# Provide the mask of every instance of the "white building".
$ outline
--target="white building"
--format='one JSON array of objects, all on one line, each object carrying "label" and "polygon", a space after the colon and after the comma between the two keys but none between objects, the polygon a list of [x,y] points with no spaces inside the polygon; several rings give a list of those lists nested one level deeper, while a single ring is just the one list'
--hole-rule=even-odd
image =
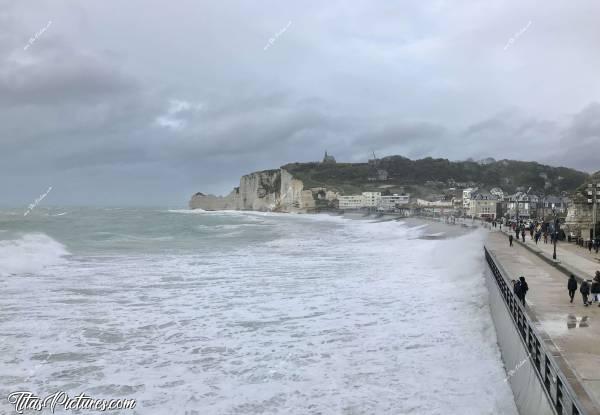
[{"label": "white building", "polygon": [[399,205],[404,205],[409,203],[410,195],[403,195],[393,194],[395,195],[381,196],[381,201],[379,207],[380,210],[388,211],[392,211]]},{"label": "white building", "polygon": [[471,194],[477,190],[477,188],[466,188],[468,189],[463,189],[463,199],[462,197],[463,203],[463,209],[467,210],[470,208]]},{"label": "white building", "polygon": [[429,201],[422,199],[417,199],[417,206],[420,207],[434,207],[441,208],[452,209],[453,205],[453,201],[441,201],[443,200],[435,201]]},{"label": "white building", "polygon": [[363,192],[362,195],[363,203],[363,207],[378,207],[381,201],[381,192]]},{"label": "white building", "polygon": [[392,210],[396,205],[396,203],[400,204],[404,204],[408,203],[409,195],[402,195],[384,196],[382,197],[380,192],[364,192],[360,195],[356,195],[338,196],[337,198],[339,202],[339,209],[350,209],[373,208],[380,208],[384,205]]},{"label": "white building", "polygon": [[346,196],[338,196],[339,205],[339,209],[359,209],[363,207],[363,199],[362,195],[350,195]]},{"label": "white building", "polygon": [[425,212],[429,212],[435,214],[446,214],[454,212],[453,207],[453,201],[441,201],[443,200],[435,201],[429,201],[421,199],[417,199],[417,206],[425,211]]}]

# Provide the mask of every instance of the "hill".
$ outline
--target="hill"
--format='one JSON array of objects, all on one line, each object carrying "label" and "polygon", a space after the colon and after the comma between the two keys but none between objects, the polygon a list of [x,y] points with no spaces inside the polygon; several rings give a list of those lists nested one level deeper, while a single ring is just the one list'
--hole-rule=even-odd
[{"label": "hill", "polygon": [[562,167],[554,167],[533,162],[486,159],[486,163],[471,161],[450,161],[446,159],[425,158],[418,160],[413,160],[400,156],[390,156],[381,159],[371,160],[367,163],[293,163],[281,166],[295,177],[303,181],[305,188],[322,187],[348,194],[370,191],[409,192],[416,196],[426,197],[443,193],[453,187],[459,188],[473,186],[488,188],[499,187],[510,193],[532,187],[532,194],[550,194],[571,193],[589,178],[588,174],[574,169]]}]

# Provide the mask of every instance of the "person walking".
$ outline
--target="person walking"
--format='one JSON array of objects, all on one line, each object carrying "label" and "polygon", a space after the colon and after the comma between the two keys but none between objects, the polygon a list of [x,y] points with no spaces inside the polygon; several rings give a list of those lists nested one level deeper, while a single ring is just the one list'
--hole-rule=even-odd
[{"label": "person walking", "polygon": [[519,297],[523,305],[526,305],[525,299],[528,289],[528,285],[526,281],[524,276],[520,276],[518,284],[519,284]]},{"label": "person walking", "polygon": [[[600,301],[600,271],[597,271],[594,279],[591,285],[592,302],[595,301]],[[600,303],[598,305],[600,308]]]},{"label": "person walking", "polygon": [[525,229],[522,229],[522,234],[521,232],[522,236],[522,240],[524,244],[525,242]]},{"label": "person walking", "polygon": [[512,280],[513,290],[513,292],[517,297],[520,301],[521,297],[520,282],[521,281],[516,280]]},{"label": "person walking", "polygon": [[584,306],[588,306],[590,303],[588,300],[588,296],[590,292],[590,284],[587,280],[583,280],[580,287],[580,291],[582,295]]},{"label": "person walking", "polygon": [[513,245],[513,238],[512,234],[510,235],[509,236],[509,246],[512,247]]},{"label": "person walking", "polygon": [[570,303],[573,303],[573,299],[576,291],[577,289],[577,282],[574,275],[572,273],[568,281],[568,290],[570,299]]}]

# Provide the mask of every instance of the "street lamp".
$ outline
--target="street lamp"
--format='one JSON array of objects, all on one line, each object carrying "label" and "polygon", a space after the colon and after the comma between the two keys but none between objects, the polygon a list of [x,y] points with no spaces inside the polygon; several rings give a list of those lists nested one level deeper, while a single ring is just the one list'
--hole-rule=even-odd
[{"label": "street lamp", "polygon": [[592,228],[593,226],[592,235],[592,240],[595,241],[596,239],[596,222],[597,220],[596,215],[596,211],[600,187],[600,183],[589,183],[588,185],[587,198],[588,204],[592,204]]},{"label": "street lamp", "polygon": [[554,242],[553,259],[556,260],[557,258],[556,253],[556,249],[558,234],[558,230],[559,220],[557,216],[557,214],[554,208],[553,207],[552,213],[553,211],[554,219],[554,239],[553,237]]}]

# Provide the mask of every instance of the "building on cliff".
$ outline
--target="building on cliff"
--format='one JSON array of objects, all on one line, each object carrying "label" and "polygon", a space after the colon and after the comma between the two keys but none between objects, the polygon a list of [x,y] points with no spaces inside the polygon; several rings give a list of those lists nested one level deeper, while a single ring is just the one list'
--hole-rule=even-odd
[{"label": "building on cliff", "polygon": [[336,160],[334,156],[328,155],[327,151],[325,151],[324,157],[322,163],[325,164],[336,164]]}]

